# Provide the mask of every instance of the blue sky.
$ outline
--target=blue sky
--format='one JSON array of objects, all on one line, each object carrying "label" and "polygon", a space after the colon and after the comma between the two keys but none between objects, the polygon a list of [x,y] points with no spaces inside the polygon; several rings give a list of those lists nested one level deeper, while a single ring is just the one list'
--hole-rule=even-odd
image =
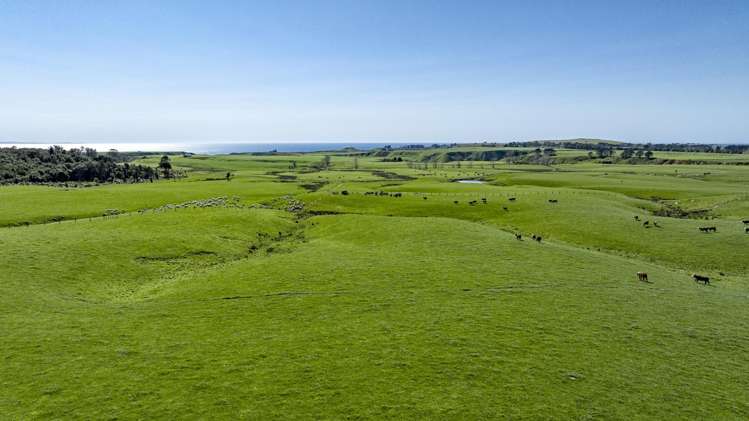
[{"label": "blue sky", "polygon": [[351,1],[321,2],[137,1],[45,2],[0,0],[0,141],[215,142],[383,141],[390,142],[472,141],[596,137],[635,141],[749,142],[749,1],[637,1],[616,2],[594,1],[507,2],[495,1]]}]

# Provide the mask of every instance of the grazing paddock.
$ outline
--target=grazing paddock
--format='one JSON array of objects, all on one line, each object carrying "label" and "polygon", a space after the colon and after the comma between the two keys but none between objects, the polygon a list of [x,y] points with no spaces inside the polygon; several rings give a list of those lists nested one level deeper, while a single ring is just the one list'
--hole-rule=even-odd
[{"label": "grazing paddock", "polygon": [[[174,165],[188,170],[186,180],[84,187],[0,186],[0,349],[0,414],[7,419],[107,419],[214,418],[247,419],[435,418],[668,419],[749,419],[749,291],[749,229],[746,225],[747,169],[737,165],[597,165],[589,163],[546,166],[483,162],[433,164],[414,160],[426,152],[416,150],[403,161],[382,161],[389,157],[335,153],[174,157]],[[455,183],[456,179],[481,179],[487,183]],[[316,167],[329,154],[330,167]]]}]

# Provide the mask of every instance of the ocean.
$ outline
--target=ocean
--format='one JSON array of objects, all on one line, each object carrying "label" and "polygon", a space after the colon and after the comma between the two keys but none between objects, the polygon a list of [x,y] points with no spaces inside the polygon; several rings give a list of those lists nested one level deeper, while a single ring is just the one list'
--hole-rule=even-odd
[{"label": "ocean", "polygon": [[423,145],[428,146],[437,142],[422,143],[416,142],[409,143],[401,142],[387,143],[383,142],[379,143],[335,142],[327,143],[203,143],[136,142],[131,143],[83,142],[79,143],[71,142],[60,142],[56,143],[0,143],[0,147],[35,148],[47,148],[53,145],[58,145],[67,149],[85,147],[92,148],[102,152],[114,149],[123,152],[163,152],[170,151],[189,152],[201,154],[218,154],[241,153],[278,151],[279,152],[309,152],[331,150],[337,150],[349,147],[365,150],[382,147],[388,145],[395,147],[407,145]]}]

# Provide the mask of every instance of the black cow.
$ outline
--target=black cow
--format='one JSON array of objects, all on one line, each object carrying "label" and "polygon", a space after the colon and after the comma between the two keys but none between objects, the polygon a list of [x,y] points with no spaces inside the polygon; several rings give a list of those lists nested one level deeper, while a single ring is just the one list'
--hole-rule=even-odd
[{"label": "black cow", "polygon": [[648,277],[647,273],[643,272],[637,272],[638,279],[641,281],[648,282]]},{"label": "black cow", "polygon": [[692,277],[693,278],[695,282],[701,282],[705,285],[708,285],[710,282],[710,278],[706,276],[695,274],[693,274]]},{"label": "black cow", "polygon": [[517,199],[515,197],[511,197],[507,200],[511,201],[515,201]]},{"label": "black cow", "polygon": [[548,202],[551,203],[556,203],[559,201],[556,199],[549,199]]},{"label": "black cow", "polygon": [[520,234],[515,234],[517,240],[522,240],[522,235]]}]

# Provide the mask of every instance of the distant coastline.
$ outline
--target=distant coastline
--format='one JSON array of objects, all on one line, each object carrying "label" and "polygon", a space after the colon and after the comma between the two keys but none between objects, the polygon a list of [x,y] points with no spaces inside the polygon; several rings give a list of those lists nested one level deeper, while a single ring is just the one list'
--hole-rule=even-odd
[{"label": "distant coastline", "polygon": [[406,145],[431,145],[436,142],[423,143],[419,142],[372,142],[368,143],[346,142],[287,143],[177,143],[165,142],[143,143],[83,142],[79,143],[71,142],[38,143],[34,142],[22,143],[0,142],[0,148],[8,147],[27,148],[47,148],[53,145],[58,145],[67,149],[85,147],[95,149],[101,153],[113,149],[123,152],[189,152],[201,154],[218,154],[264,152],[274,151],[281,152],[310,152],[330,150],[338,150],[349,147],[364,150],[383,147],[389,145],[394,147]]},{"label": "distant coastline", "polygon": [[[696,147],[698,151],[719,152],[721,148],[732,147],[742,153],[746,148],[747,143],[695,143],[691,142],[677,143],[653,142],[654,143],[628,142],[589,138],[522,141],[506,142],[348,142],[326,142],[230,143],[168,142],[37,142],[0,142],[0,148],[14,147],[19,148],[48,148],[56,144],[66,149],[79,148],[92,148],[100,152],[115,150],[122,152],[142,152],[146,153],[163,152],[181,153],[185,152],[208,155],[275,152],[286,153],[304,153],[324,151],[335,151],[349,148],[353,148],[364,151],[390,146],[395,149],[406,148],[410,146],[420,147],[449,146],[525,147],[531,148],[549,146],[578,148],[582,146],[586,149],[595,149],[595,145],[609,145],[617,149],[640,148],[667,151],[691,150],[690,145]],[[573,143],[577,146],[569,146],[564,143]]]}]

